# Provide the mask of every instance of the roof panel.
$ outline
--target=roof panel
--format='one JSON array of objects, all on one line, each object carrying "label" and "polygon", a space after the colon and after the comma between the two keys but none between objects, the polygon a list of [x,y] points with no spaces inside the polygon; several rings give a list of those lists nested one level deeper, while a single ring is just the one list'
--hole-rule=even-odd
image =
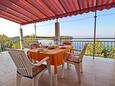
[{"label": "roof panel", "polygon": [[71,0],[71,3],[74,10],[77,10],[77,6],[76,5],[75,0]]},{"label": "roof panel", "polygon": [[26,21],[31,21],[31,19],[15,11],[11,9],[6,7],[7,6],[1,5],[0,4],[0,9],[3,11],[7,12],[17,17],[21,18]]},{"label": "roof panel", "polygon": [[39,3],[39,4],[36,2],[30,1],[32,0],[27,0],[28,4],[29,3],[38,10],[41,14],[45,16],[45,17],[52,16],[52,13],[48,12],[46,11],[49,11],[45,8]]},{"label": "roof panel", "polygon": [[13,21],[16,23],[20,24],[21,22],[16,20],[16,19],[13,18],[5,15],[3,14],[4,15],[0,14],[0,17],[8,20]]},{"label": "roof panel", "polygon": [[7,12],[0,10],[0,14],[3,15],[4,15],[11,18],[15,19],[17,21],[22,22],[26,22],[26,21],[15,16],[11,14],[6,11]]},{"label": "roof panel", "polygon": [[59,9],[57,9],[53,2],[55,1],[53,0],[45,0],[43,1],[47,4],[46,5],[50,7],[53,12],[57,15],[61,14],[60,13]]},{"label": "roof panel", "polygon": [[45,9],[46,10],[50,11],[54,16],[56,15],[54,11],[55,10],[52,10],[51,6],[47,5],[47,3],[43,0],[36,0],[37,2],[38,3],[42,5]]},{"label": "roof panel", "polygon": [[[109,9],[115,7],[115,0],[6,0],[0,0],[0,17],[7,19],[12,21],[23,25],[24,24],[32,23],[36,22],[40,22],[49,20],[58,18],[62,18],[63,17],[75,15],[85,13],[92,11],[95,11],[95,7],[97,11],[98,10]],[[97,1],[97,5],[96,2],[96,1]]]},{"label": "roof panel", "polygon": [[33,13],[39,18],[42,19],[40,18],[45,18],[45,17],[42,13],[29,3],[28,2],[24,0],[20,0],[20,3],[19,4],[25,7],[22,8],[24,8],[29,11],[29,10]]},{"label": "roof panel", "polygon": [[[24,1],[22,4],[22,0],[8,0],[20,7],[27,11],[33,15],[38,19],[41,19],[39,17],[33,9],[28,6],[29,5],[24,4]],[[35,13],[34,14],[34,12],[35,12]]]},{"label": "roof panel", "polygon": [[59,9],[62,14],[64,11],[60,4],[59,4],[58,0],[54,0],[54,3],[57,9]]},{"label": "roof panel", "polygon": [[5,6],[19,13],[28,17],[33,20],[37,18],[29,12],[25,10],[17,5],[8,0],[2,0],[1,2],[0,0],[0,4]]}]

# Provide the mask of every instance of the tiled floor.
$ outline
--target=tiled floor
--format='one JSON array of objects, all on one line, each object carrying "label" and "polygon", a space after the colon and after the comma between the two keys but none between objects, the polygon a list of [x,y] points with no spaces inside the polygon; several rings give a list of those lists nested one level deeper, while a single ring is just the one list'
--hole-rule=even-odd
[{"label": "tiled floor", "polygon": [[[58,86],[115,86],[115,60],[111,59],[107,59],[99,58],[98,57],[94,60],[90,57],[84,57],[83,66],[84,66],[83,71],[84,71],[82,75],[82,81],[80,85],[77,81],[77,76],[76,72],[74,68],[74,66],[71,66],[69,70],[67,70],[66,66],[65,69],[65,77],[63,78],[61,78],[61,67],[59,67],[59,71],[58,80],[59,83]],[[2,52],[4,53],[0,54],[0,86],[17,86],[15,85],[16,83],[16,70],[15,66],[8,53],[6,52]],[[49,79],[47,71],[41,76],[41,77],[39,81],[39,86],[49,86]],[[32,86],[31,84],[31,80],[26,78],[23,78],[22,81],[21,86]]]}]

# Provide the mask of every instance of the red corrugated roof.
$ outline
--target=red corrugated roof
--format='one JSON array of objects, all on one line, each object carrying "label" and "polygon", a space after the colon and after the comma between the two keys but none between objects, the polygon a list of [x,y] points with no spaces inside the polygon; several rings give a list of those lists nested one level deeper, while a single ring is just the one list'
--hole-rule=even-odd
[{"label": "red corrugated roof", "polygon": [[85,13],[92,11],[96,11],[95,10],[96,7],[96,10],[100,10],[107,9],[115,7],[115,0],[0,0],[0,17],[4,18],[9,20],[23,25],[26,24],[37,22],[45,21],[58,18],[62,18],[63,17],[75,15]]}]

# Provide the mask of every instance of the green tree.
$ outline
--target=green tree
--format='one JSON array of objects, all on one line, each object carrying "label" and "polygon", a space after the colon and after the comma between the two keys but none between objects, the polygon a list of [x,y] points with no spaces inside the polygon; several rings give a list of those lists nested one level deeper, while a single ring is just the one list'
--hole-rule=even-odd
[{"label": "green tree", "polygon": [[[36,41],[35,36],[36,35],[30,35],[32,36],[28,36],[24,37],[24,47],[27,48],[29,47],[29,43],[32,41]],[[21,45],[20,47],[20,39],[18,38],[17,40],[13,40],[13,46],[11,47],[18,49],[20,49]]]},{"label": "green tree", "polygon": [[1,47],[2,50],[5,50],[5,48],[11,48],[12,46],[12,40],[5,35],[3,34],[4,35],[0,35],[0,39]]},{"label": "green tree", "polygon": [[103,54],[104,58],[114,58],[115,56],[114,52],[115,54],[115,48],[111,47],[107,47],[109,46],[105,47],[104,48],[101,53]]},{"label": "green tree", "polygon": [[[101,53],[103,49],[103,45],[101,41],[96,39],[95,46],[95,56],[101,56]],[[91,55],[92,56],[93,55],[94,43],[95,42],[90,42],[88,45],[88,46],[86,50],[86,55]]]},{"label": "green tree", "polygon": [[15,41],[14,39],[12,48],[19,49],[21,48],[20,43],[20,39],[16,40]]},{"label": "green tree", "polygon": [[34,35],[30,35],[32,36],[26,36],[24,39],[24,45],[27,49],[29,47],[29,43],[32,41],[38,41],[36,40]]}]

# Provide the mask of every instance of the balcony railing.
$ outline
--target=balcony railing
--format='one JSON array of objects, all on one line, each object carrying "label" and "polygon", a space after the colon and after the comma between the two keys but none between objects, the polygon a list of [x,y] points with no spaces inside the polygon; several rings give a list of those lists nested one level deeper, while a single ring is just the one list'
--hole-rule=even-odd
[{"label": "balcony railing", "polygon": [[[96,38],[95,47],[95,56],[98,57],[110,58],[114,58],[115,56],[115,38]],[[92,38],[61,38],[60,43],[63,43],[64,40],[70,40],[72,43],[73,48],[75,49],[75,53],[79,53],[83,47],[85,43],[88,43],[88,47],[87,47],[85,55],[89,56],[93,56],[94,52],[93,50],[94,48],[94,39]],[[49,38],[51,39],[46,38],[48,39],[44,38],[41,38],[39,39],[40,38],[36,39],[44,45],[50,45],[55,43],[54,40],[54,38]]]},{"label": "balcony railing", "polygon": [[[95,47],[95,56],[98,57],[110,58],[114,58],[115,56],[115,38],[96,38]],[[68,39],[71,40],[73,47],[74,48],[76,52],[74,53],[76,53],[80,52],[83,47],[85,43],[88,43],[88,47],[87,47],[85,55],[92,56],[93,56],[94,52],[93,54],[94,44],[94,39],[92,38],[70,38],[72,39]],[[61,41],[68,40],[67,37],[66,39],[61,39]]]},{"label": "balcony railing", "polygon": [[[98,57],[113,58],[115,57],[115,38],[96,38],[95,45],[95,56]],[[75,49],[75,53],[79,53],[83,47],[85,43],[88,43],[88,47],[87,47],[85,55],[92,56],[94,55],[94,39],[92,38],[75,38],[69,37],[71,38],[65,37],[67,38],[62,38],[60,39],[60,43],[63,43],[64,40],[70,40],[72,43],[73,48]],[[51,45],[55,44],[54,37],[50,37],[49,39],[49,37],[45,37],[44,39],[44,37],[35,39],[36,38],[30,37],[26,37],[28,38],[24,38],[24,44],[25,46],[23,47],[28,48],[29,46],[29,42],[35,40],[42,43],[44,45]],[[16,49],[20,48],[20,43],[18,38],[17,42],[16,40],[12,42],[13,44],[12,43],[13,47],[12,45],[13,48],[18,48]],[[0,52],[4,50],[4,49],[8,47],[2,46],[0,43]]]},{"label": "balcony railing", "polygon": [[[95,47],[95,56],[98,57],[113,58],[115,57],[115,38],[96,38]],[[85,55],[89,56],[93,56],[94,52],[93,54],[94,44],[94,39],[92,38],[61,38],[60,43],[63,43],[64,40],[70,40],[72,43],[73,48],[75,49],[75,53],[79,53],[83,47],[85,43],[88,43],[88,47],[87,47]],[[48,39],[44,38],[41,38],[39,39],[40,38],[36,39],[44,45],[50,45],[55,43],[54,40],[54,38],[49,38],[51,39],[46,38]]]}]

